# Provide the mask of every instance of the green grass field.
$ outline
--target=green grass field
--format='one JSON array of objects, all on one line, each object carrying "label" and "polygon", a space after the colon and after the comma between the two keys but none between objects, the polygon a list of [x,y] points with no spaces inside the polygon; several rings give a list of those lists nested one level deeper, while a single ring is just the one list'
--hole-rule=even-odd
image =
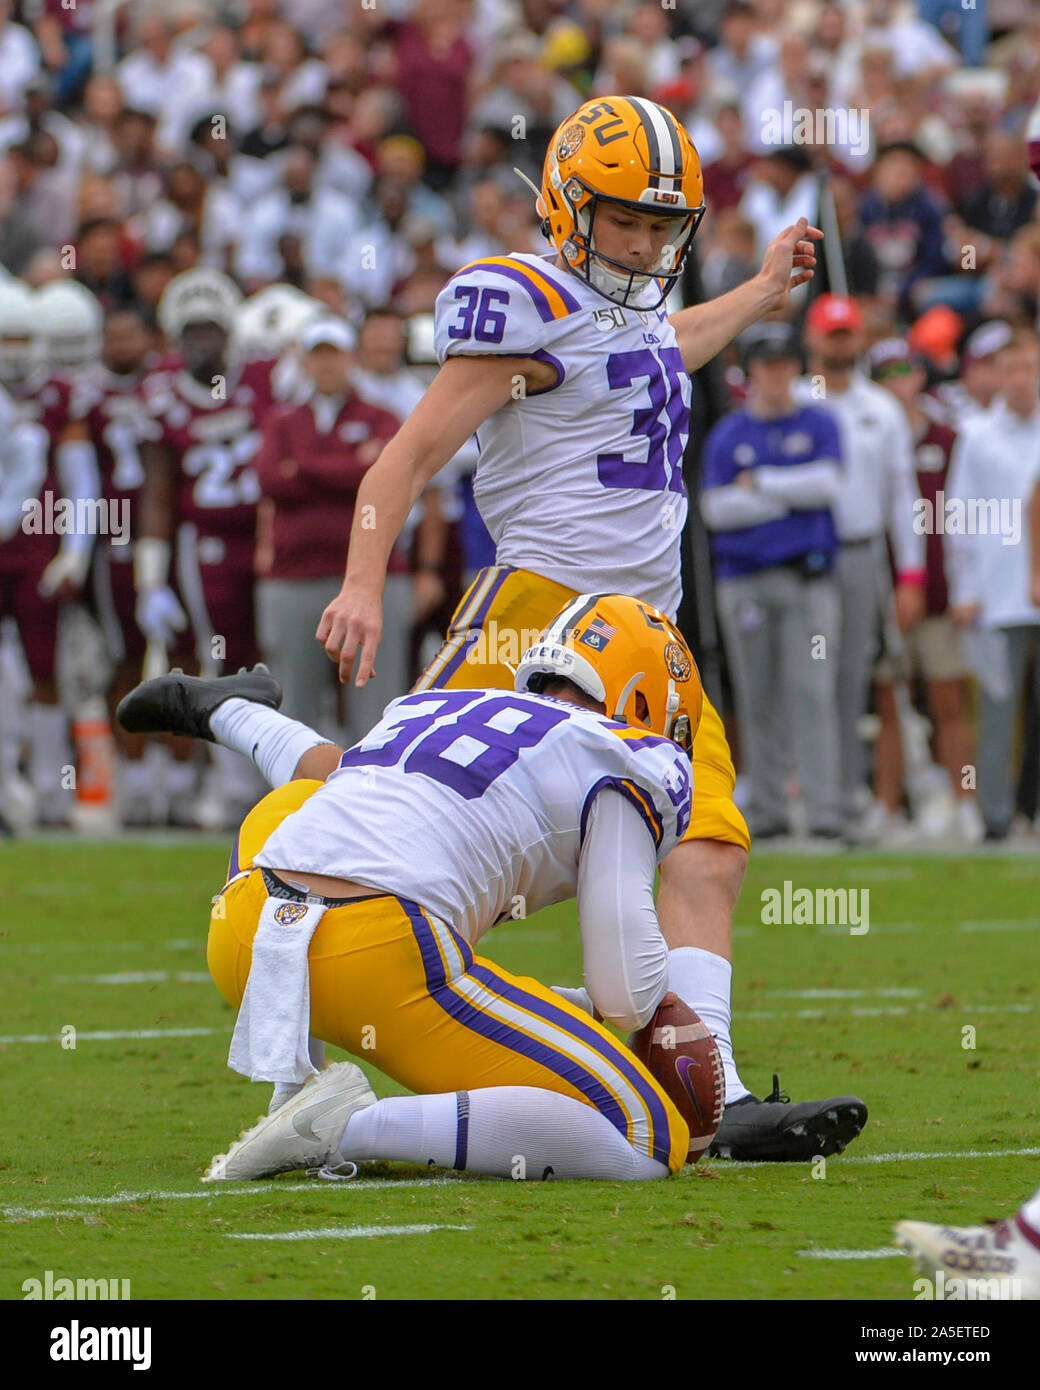
[{"label": "green grass field", "polygon": [[[774,1068],[793,1098],[853,1092],[867,1099],[872,1117],[859,1141],[816,1176],[809,1165],[708,1164],[665,1183],[531,1183],[470,1179],[398,1165],[365,1167],[360,1182],[332,1184],[292,1175],[269,1183],[210,1187],[198,1182],[206,1162],[266,1107],[268,1091],[234,1075],[224,1065],[233,1017],[204,973],[208,901],[221,885],[227,847],[214,842],[92,844],[56,840],[0,846],[0,883],[5,909],[0,939],[0,1298],[21,1299],[24,1279],[45,1277],[130,1279],[132,1298],[735,1299],[912,1299],[914,1273],[905,1256],[836,1257],[834,1252],[878,1252],[890,1246],[893,1221],[908,1216],[964,1222],[1006,1214],[1038,1184],[1040,1125],[1037,1109],[1037,865],[1033,857],[753,856],[737,914],[734,1038],[745,1083],[765,1094]],[[566,905],[494,931],[484,944],[495,959],[552,983],[576,983],[581,975],[575,913]],[[797,886],[869,889],[869,931],[761,924],[761,893],[789,879]],[[75,1049],[58,1040],[69,1025],[77,1031]],[[154,1030],[154,1037],[90,1036]],[[377,1093],[397,1089],[374,1072]],[[240,1239],[304,1232],[291,1240]]]}]

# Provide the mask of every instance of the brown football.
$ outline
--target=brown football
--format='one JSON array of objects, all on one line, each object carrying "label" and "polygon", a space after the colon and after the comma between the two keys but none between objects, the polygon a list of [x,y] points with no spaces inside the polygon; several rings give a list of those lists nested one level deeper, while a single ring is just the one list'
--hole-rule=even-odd
[{"label": "brown football", "polygon": [[669,994],[646,1026],[630,1038],[629,1046],[673,1102],[689,1126],[690,1142],[687,1163],[696,1163],[708,1148],[721,1123],[725,1101],[725,1083],[721,1055],[714,1038],[696,1013],[673,994]]}]

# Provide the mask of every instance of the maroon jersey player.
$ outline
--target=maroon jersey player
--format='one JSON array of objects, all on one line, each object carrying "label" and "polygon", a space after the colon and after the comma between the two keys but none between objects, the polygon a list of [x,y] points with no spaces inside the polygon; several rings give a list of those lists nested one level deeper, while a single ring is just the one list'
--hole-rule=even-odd
[{"label": "maroon jersey player", "polygon": [[72,806],[63,771],[71,759],[66,716],[57,698],[56,666],[60,603],[79,596],[86,580],[98,524],[96,470],[91,453],[63,439],[74,380],[99,352],[101,311],[94,295],[76,282],[60,279],[34,293],[15,282],[5,288],[9,310],[4,328],[4,374],[17,421],[35,434],[46,460],[42,478],[25,500],[25,514],[18,532],[5,540],[1,565],[11,580],[5,605],[13,612],[33,682],[33,699],[28,711],[31,774],[38,818],[45,823],[64,823]]},{"label": "maroon jersey player", "polygon": [[[240,368],[229,358],[229,334],[240,294],[231,280],[218,272],[196,268],[177,277],[168,286],[160,306],[160,323],[179,359],[147,377],[142,388],[151,426],[141,452],[145,478],[141,493],[140,538],[135,549],[138,622],[151,644],[167,649],[182,647],[189,620],[195,660],[210,672],[254,662],[253,563],[259,486],[252,464],[260,443],[260,427],[271,404],[269,363],[252,363]],[[170,582],[171,558],[176,568],[176,594]]]},{"label": "maroon jersey player", "polygon": [[100,360],[78,375],[70,395],[64,441],[92,449],[97,465],[108,528],[95,547],[88,597],[116,671],[110,697],[114,705],[139,680],[145,649],[144,637],[136,623],[132,540],[137,534],[140,490],[145,477],[139,449],[149,425],[141,390],[152,338],[140,314],[135,309],[118,307],[105,316]]}]

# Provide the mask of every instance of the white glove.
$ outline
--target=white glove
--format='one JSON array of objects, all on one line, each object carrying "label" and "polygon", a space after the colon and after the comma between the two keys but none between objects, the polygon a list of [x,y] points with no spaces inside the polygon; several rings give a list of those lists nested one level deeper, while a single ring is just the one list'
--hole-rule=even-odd
[{"label": "white glove", "polygon": [[163,586],[144,590],[138,593],[135,615],[135,622],[148,639],[165,647],[175,645],[176,635],[188,626],[188,618],[170,587]]},{"label": "white glove", "polygon": [[38,593],[44,597],[51,597],[67,584],[77,591],[83,587],[91,562],[91,553],[89,549],[72,549],[62,546],[56,556],[45,568],[38,585]]}]

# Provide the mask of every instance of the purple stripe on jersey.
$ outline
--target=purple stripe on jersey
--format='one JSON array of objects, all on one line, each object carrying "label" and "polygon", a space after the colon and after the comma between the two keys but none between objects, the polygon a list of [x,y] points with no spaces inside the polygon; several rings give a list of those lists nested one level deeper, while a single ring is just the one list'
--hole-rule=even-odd
[{"label": "purple stripe on jersey", "polygon": [[482,264],[471,269],[479,269],[484,272],[497,274],[510,279],[527,290],[539,315],[543,322],[553,322],[555,316],[547,298],[543,291],[520,270],[505,266]]},{"label": "purple stripe on jersey", "polygon": [[[431,927],[416,903],[402,898],[397,899],[408,916],[421,953],[431,998],[454,1020],[475,1033],[539,1064],[566,1081],[583,1095],[627,1138],[628,1126],[622,1109],[604,1085],[581,1065],[549,1045],[522,1032],[518,1029],[481,1011],[447,986],[444,969]],[[467,967],[466,974],[491,985],[496,992],[506,997],[509,988],[502,979],[487,969]],[[513,995],[521,997],[524,1006],[534,1012],[535,997],[513,989]],[[566,1023],[573,1029],[574,1020],[566,1015]],[[602,1052],[602,1038],[597,1037],[598,1050]],[[453,931],[456,942],[462,941]],[[662,1161],[667,1162],[667,1149]]]},{"label": "purple stripe on jersey", "polygon": [[554,367],[558,373],[558,379],[553,385],[529,392],[529,397],[547,393],[556,389],[563,384],[566,377],[566,369],[561,360],[544,350],[539,349],[526,355],[538,360],[545,362]]},{"label": "purple stripe on jersey", "polygon": [[236,836],[231,849],[227,879],[229,881],[237,875],[240,871],[240,836]]},{"label": "purple stripe on jersey", "polygon": [[[653,1085],[641,1076],[630,1053],[622,1045],[604,1037],[592,1027],[537,995],[509,983],[487,966],[475,965],[466,972],[507,1000],[557,1026],[583,1042],[615,1067],[641,1097],[650,1116],[654,1158],[668,1165],[670,1145],[669,1127],[664,1108]],[[627,1128],[622,1117],[622,1122],[612,1121],[627,1138]]]},{"label": "purple stripe on jersey", "polygon": [[[473,641],[478,637],[494,599],[505,581],[514,571],[514,567],[502,567],[500,575],[494,582],[478,609],[468,624],[468,631],[475,634]],[[429,689],[440,689],[462,665],[467,656],[471,642],[467,639],[437,676],[434,684]],[[481,578],[479,574],[473,585],[479,584]]]},{"label": "purple stripe on jersey", "polygon": [[465,1091],[456,1092],[457,1112],[457,1133],[455,1157],[453,1166],[457,1171],[466,1169],[468,1150],[468,1131],[470,1106],[469,1093]]},{"label": "purple stripe on jersey", "polygon": [[538,273],[552,284],[560,296],[569,311],[574,312],[579,311],[582,307],[579,300],[546,269],[541,263],[538,268]]},{"label": "purple stripe on jersey", "polygon": [[618,790],[637,810],[646,824],[654,840],[655,846],[659,847],[663,837],[663,822],[653,806],[653,801],[649,794],[643,793],[653,810],[652,816],[646,807],[622,778],[604,776],[595,783],[585,798],[580,818],[580,841],[584,842],[587,826],[587,822],[594,800],[603,789],[610,788]]}]

